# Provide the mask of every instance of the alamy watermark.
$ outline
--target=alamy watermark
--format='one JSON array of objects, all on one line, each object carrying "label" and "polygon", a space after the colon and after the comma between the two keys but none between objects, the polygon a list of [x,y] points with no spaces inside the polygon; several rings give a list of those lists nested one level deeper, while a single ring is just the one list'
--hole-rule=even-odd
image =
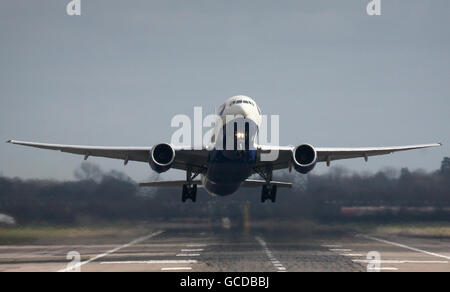
[{"label": "alamy watermark", "polygon": [[75,251],[71,251],[67,253],[66,259],[70,261],[67,265],[66,269],[63,271],[70,272],[81,272],[81,256],[79,252]]},{"label": "alamy watermark", "polygon": [[368,4],[366,8],[366,11],[369,16],[380,16],[381,14],[381,0],[371,0]]},{"label": "alamy watermark", "polygon": [[379,252],[375,251],[372,251],[367,254],[367,272],[380,272],[381,270],[381,256]]},{"label": "alamy watermark", "polygon": [[171,140],[171,145],[178,147],[191,147],[195,150],[207,149],[226,150],[255,150],[260,145],[264,145],[267,151],[261,152],[261,161],[275,161],[278,157],[278,149],[280,132],[280,119],[279,115],[270,115],[272,116],[261,115],[261,120],[259,126],[251,119],[246,118],[240,115],[230,115],[220,116],[216,114],[211,114],[203,117],[203,111],[202,107],[194,107],[194,117],[193,122],[189,116],[183,114],[175,115],[171,121],[171,127],[176,129],[172,135]]},{"label": "alamy watermark", "polygon": [[67,15],[72,16],[80,16],[81,14],[81,0],[73,0],[69,2],[66,7],[66,11]]}]

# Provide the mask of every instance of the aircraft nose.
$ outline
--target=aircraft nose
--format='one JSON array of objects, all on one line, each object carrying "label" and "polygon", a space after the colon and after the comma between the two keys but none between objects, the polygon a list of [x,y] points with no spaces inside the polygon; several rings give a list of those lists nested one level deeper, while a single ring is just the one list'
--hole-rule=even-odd
[{"label": "aircraft nose", "polygon": [[251,114],[251,109],[248,105],[244,104],[243,104],[239,106],[238,106],[235,112],[235,115],[240,115],[246,118]]}]

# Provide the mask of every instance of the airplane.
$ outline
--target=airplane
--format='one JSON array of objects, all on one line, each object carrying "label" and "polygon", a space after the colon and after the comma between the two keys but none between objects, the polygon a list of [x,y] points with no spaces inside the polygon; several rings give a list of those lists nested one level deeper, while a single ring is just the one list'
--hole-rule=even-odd
[{"label": "airplane", "polygon": [[[364,158],[366,162],[370,156],[383,155],[401,151],[441,146],[441,143],[390,147],[336,148],[328,148],[315,147],[309,144],[303,144],[296,146],[283,146],[261,145],[257,144],[257,138],[262,121],[262,112],[254,100],[247,96],[239,95],[230,98],[218,108],[218,119],[211,139],[211,143],[198,149],[194,147],[174,146],[167,143],[162,143],[149,147],[108,147],[50,144],[9,140],[8,143],[83,155],[85,160],[92,156],[119,159],[123,160],[125,165],[130,161],[147,162],[153,170],[160,173],[175,169],[186,171],[186,180],[149,182],[140,183],[140,187],[182,187],[182,202],[191,201],[196,203],[197,187],[203,187],[208,193],[218,196],[225,196],[233,194],[241,187],[262,187],[261,202],[268,200],[275,202],[278,188],[289,188],[293,184],[286,182],[274,181],[272,177],[275,170],[294,168],[299,173],[306,174],[313,170],[317,163],[323,162],[330,166],[331,161],[355,158]],[[252,175],[259,175],[263,180],[250,179]],[[266,159],[264,155],[270,157],[272,152],[276,154],[270,159]]]}]

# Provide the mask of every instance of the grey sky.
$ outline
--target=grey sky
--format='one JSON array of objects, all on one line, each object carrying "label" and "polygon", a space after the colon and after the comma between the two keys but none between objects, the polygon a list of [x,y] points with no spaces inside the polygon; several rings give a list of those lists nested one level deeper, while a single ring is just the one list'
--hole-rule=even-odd
[{"label": "grey sky", "polygon": [[[366,0],[338,1],[267,1],[218,0],[150,1],[82,0],[82,17],[68,17],[64,9],[69,0],[2,0],[0,6],[0,140],[14,139],[55,143],[126,146],[143,146],[169,141],[173,131],[169,123],[174,114],[193,114],[193,106],[200,105],[210,112],[227,98],[236,94],[245,94],[254,98],[265,114],[281,114],[281,144],[297,144],[306,142],[319,146],[384,146],[434,142],[444,142],[444,148],[416,151],[371,159],[365,164],[362,159],[337,163],[359,171],[374,171],[387,167],[437,169],[443,156],[449,155],[450,135],[450,1],[382,0],[382,17],[369,17],[365,12]],[[27,148],[0,143],[0,172],[9,176],[68,179],[73,177],[73,171],[83,159],[79,156]],[[125,168],[121,161],[91,158],[105,169],[118,169],[139,180],[152,174],[147,164],[131,163]],[[326,168],[320,165],[319,172]]]}]

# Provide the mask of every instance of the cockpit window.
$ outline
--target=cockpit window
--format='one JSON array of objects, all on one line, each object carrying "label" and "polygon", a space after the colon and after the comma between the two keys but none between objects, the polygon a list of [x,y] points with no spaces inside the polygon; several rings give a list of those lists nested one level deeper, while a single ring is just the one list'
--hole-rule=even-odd
[{"label": "cockpit window", "polygon": [[238,104],[240,104],[244,101],[240,100],[239,100],[235,103]]}]

